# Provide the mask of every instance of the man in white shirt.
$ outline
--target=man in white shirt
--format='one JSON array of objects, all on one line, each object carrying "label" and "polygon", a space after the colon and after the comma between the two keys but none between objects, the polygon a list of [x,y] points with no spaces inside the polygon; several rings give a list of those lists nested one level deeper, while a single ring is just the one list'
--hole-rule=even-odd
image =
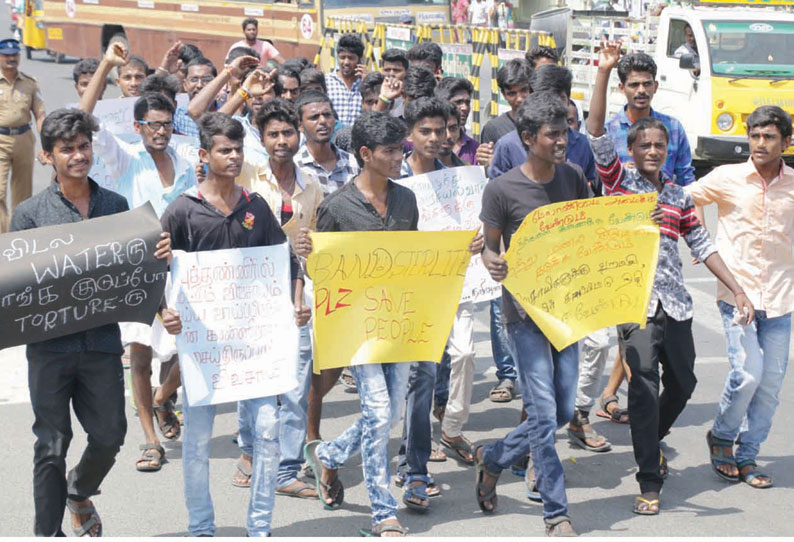
[{"label": "man in white shirt", "polygon": [[493,0],[474,0],[469,6],[468,13],[469,11],[469,23],[473,25],[484,26],[490,26],[491,14],[493,10]]}]

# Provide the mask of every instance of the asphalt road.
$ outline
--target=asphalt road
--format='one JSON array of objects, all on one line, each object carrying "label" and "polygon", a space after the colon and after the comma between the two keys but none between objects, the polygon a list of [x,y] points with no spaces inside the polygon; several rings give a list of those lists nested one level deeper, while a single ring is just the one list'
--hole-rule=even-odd
[{"label": "asphalt road", "polygon": [[[562,430],[556,447],[565,466],[570,511],[576,528],[586,536],[715,536],[792,535],[786,511],[794,499],[794,459],[790,456],[792,431],[787,422],[793,391],[789,378],[783,388],[779,413],[759,459],[760,466],[774,476],[776,487],[763,491],[723,482],[711,472],[704,436],[712,421],[728,367],[721,325],[714,302],[715,283],[703,266],[693,267],[685,257],[687,285],[695,300],[694,334],[697,347],[697,389],[666,443],[671,471],[662,495],[662,514],[651,518],[632,515],[631,507],[638,490],[628,427],[597,418],[594,427],[611,441],[614,450],[598,456],[570,446]],[[166,444],[169,461],[159,473],[137,473],[134,467],[143,438],[136,414],[128,407],[129,428],[126,441],[95,502],[102,515],[107,536],[185,536],[188,517],[183,503],[180,441]],[[430,470],[442,487],[443,496],[432,500],[432,511],[424,516],[400,508],[400,519],[416,536],[543,536],[540,506],[525,499],[523,480],[506,471],[499,482],[499,513],[486,517],[479,511],[474,496],[474,470],[451,461],[430,464]],[[0,479],[5,485],[0,494],[0,536],[30,536],[33,531],[32,466],[33,443],[32,414],[27,395],[24,350],[17,348],[0,351]],[[339,473],[346,487],[346,501],[341,511],[324,511],[318,502],[277,497],[274,517],[274,536],[357,536],[357,528],[369,525],[369,505],[358,460],[353,460]],[[230,485],[238,450],[230,438],[237,424],[234,405],[219,406],[211,448],[211,481],[219,535],[243,536],[248,492]],[[477,358],[472,415],[464,431],[473,442],[486,442],[506,434],[519,419],[519,401],[500,405],[488,401],[488,392],[495,382],[487,324],[487,309],[478,310],[476,332]],[[22,60],[22,71],[39,78],[48,111],[77,101],[71,77],[72,62],[58,64],[39,51],[32,61]],[[326,399],[322,433],[329,438],[338,435],[359,415],[358,397],[337,386]],[[73,467],[85,445],[85,436],[76,420],[67,464]],[[50,180],[51,171],[37,164],[34,191],[41,190]],[[0,16],[0,38],[8,35],[7,11]],[[716,225],[713,210],[709,210],[706,221],[712,232]],[[399,432],[394,432],[390,445],[396,455]],[[107,97],[117,97],[117,89],[109,88]],[[620,401],[625,404],[625,386]]]}]

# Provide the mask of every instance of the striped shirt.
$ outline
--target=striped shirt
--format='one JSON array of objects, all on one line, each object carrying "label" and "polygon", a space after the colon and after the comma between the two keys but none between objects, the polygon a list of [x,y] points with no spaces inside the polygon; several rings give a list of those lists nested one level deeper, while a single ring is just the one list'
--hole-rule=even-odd
[{"label": "striped shirt", "polygon": [[[678,238],[683,237],[695,258],[702,262],[716,250],[709,238],[708,232],[696,217],[693,200],[683,189],[665,176],[662,189],[658,196],[658,203],[664,213],[663,222],[660,226],[660,244],[657,267],[647,317],[653,317],[660,302],[663,309],[673,320],[684,321],[693,318],[693,301],[684,286],[681,260],[678,249]],[[616,196],[654,192],[656,187],[642,176],[636,168],[624,168],[609,133],[598,137],[588,136],[595,158],[597,171],[602,181],[604,194],[608,196]]]}]

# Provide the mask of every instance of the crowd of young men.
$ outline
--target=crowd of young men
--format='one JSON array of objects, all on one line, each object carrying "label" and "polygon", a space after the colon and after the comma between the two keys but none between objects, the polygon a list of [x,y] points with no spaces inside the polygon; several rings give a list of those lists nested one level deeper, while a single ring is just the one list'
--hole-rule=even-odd
[{"label": "crowd of young men", "polygon": [[[720,167],[696,181],[688,141],[679,121],[650,107],[657,85],[654,61],[640,52],[621,56],[621,43],[602,42],[597,77],[586,124],[582,125],[581,106],[570,100],[572,75],[546,47],[499,67],[496,84],[511,109],[484,125],[480,142],[465,132],[475,88],[465,79],[443,76],[441,48],[430,42],[382,52],[379,71],[368,71],[362,39],[346,33],[336,41],[336,70],[325,75],[305,59],[286,59],[270,44],[257,39],[257,20],[243,21],[245,40],[234,44],[221,63],[205,58],[195,46],[176,42],[154,72],[121,44],[111,44],[101,61],[85,58],[73,68],[79,108],[58,110],[43,119],[43,105],[33,100],[45,160],[56,172],[49,188],[16,206],[10,228],[14,231],[108,215],[151,202],[165,230],[156,256],[169,259],[171,250],[199,251],[290,243],[296,322],[300,326],[299,385],[287,394],[238,402],[240,458],[231,483],[251,490],[246,529],[250,536],[269,536],[276,495],[315,500],[330,511],[344,504],[344,486],[338,469],[360,452],[372,523],[361,534],[400,537],[408,531],[397,519],[398,503],[390,489],[389,430],[403,423],[396,478],[405,507],[425,513],[440,490],[426,464],[450,456],[477,469],[476,502],[485,514],[498,510],[497,481],[504,468],[525,475],[528,498],[542,503],[546,533],[555,536],[576,535],[569,512],[562,466],[555,449],[555,431],[566,425],[571,442],[591,452],[607,452],[612,446],[590,426],[590,412],[630,426],[640,492],[632,511],[646,516],[660,513],[660,491],[670,468],[660,446],[695,389],[692,299],[684,287],[678,239],[719,279],[718,299],[731,366],[714,423],[707,435],[710,463],[721,478],[763,489],[773,482],[756,464],[760,446],[769,433],[788,359],[793,276],[791,235],[794,230],[794,172],[780,158],[792,139],[791,117],[780,108],[764,105],[746,119],[751,158],[746,163]],[[477,447],[463,434],[472,402],[474,305],[459,304],[442,360],[351,366],[347,378],[358,394],[362,414],[343,434],[321,438],[322,400],[340,378],[342,368],[312,373],[311,309],[304,304],[303,260],[313,251],[311,232],[416,231],[422,202],[396,179],[465,165],[482,165],[489,174],[482,201],[483,232],[472,239],[469,250],[480,255],[492,278],[502,282],[510,272],[503,255],[527,214],[546,204],[592,197],[657,192],[659,205],[651,216],[660,225],[660,253],[646,325],[618,325],[619,355],[606,388],[600,388],[609,349],[609,330],[602,330],[558,352],[507,289],[491,303],[491,340],[497,380],[488,398],[505,403],[520,395],[523,407],[516,427],[500,440]],[[31,402],[34,410],[36,535],[60,535],[65,505],[71,512],[74,535],[102,536],[103,524],[91,499],[114,462],[126,431],[121,366],[122,343],[130,348],[133,393],[145,438],[137,470],[159,471],[167,457],[153,424],[167,440],[182,438],[184,489],[191,536],[216,534],[209,480],[209,445],[216,408],[182,403],[183,429],[173,403],[182,378],[176,358],[164,360],[160,387],[150,388],[153,356],[151,325],[112,325],[28,346]],[[131,128],[141,139],[132,144],[103,128],[91,115],[113,70],[122,96],[137,96]],[[68,409],[70,401],[90,439],[81,461],[67,476],[65,458],[71,433]],[[616,67],[627,106],[611,118],[606,117],[608,79]],[[19,48],[0,42],[1,84],[13,83]],[[191,163],[173,148],[172,134],[198,137],[198,163]],[[718,205],[719,224],[715,246],[701,222],[696,206]],[[98,186],[88,175],[95,157],[101,158],[119,193]],[[182,331],[178,313],[164,308],[160,317],[169,334]],[[628,376],[628,409],[620,407],[615,393]],[[431,415],[441,421],[440,450],[433,445]],[[101,394],[86,394],[80,383],[88,380]],[[175,105],[180,91],[188,93],[188,107]]]}]

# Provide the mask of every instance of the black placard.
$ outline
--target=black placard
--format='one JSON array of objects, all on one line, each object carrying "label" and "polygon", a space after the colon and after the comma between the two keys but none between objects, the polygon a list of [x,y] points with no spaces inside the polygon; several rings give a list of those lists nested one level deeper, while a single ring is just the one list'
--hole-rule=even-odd
[{"label": "black placard", "polygon": [[167,274],[167,262],[153,257],[162,230],[151,203],[131,211],[74,223],[33,229],[0,235],[0,348],[31,343],[79,332],[110,323],[129,321],[151,324],[161,302]]}]

